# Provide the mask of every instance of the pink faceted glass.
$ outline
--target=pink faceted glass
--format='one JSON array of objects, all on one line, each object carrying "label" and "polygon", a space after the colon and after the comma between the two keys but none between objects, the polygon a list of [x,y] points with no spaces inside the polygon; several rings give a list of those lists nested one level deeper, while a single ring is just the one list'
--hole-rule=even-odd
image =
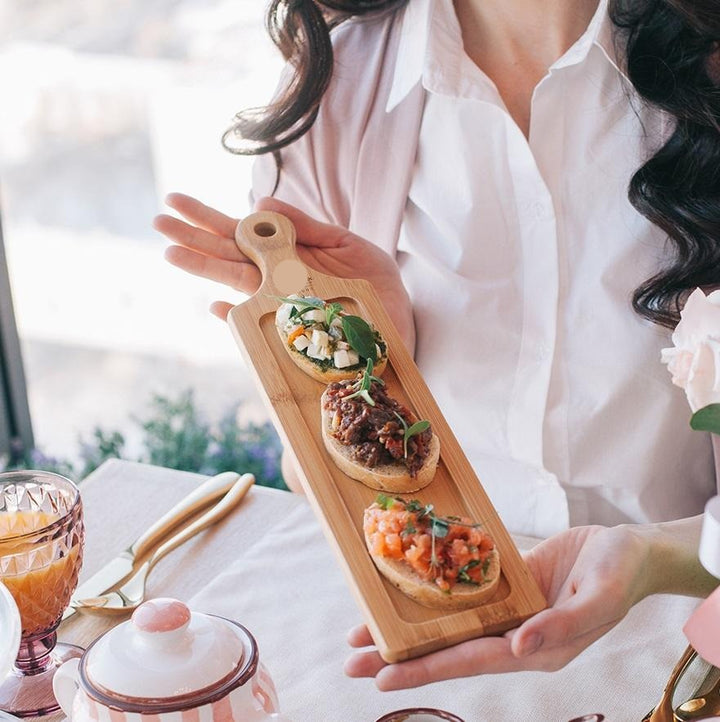
[{"label": "pink faceted glass", "polygon": [[73,645],[58,644],[56,630],[77,584],[83,555],[84,533],[82,506],[79,490],[74,484],[60,475],[41,471],[21,471],[0,474],[0,579],[12,595],[19,609],[22,627],[21,645],[14,667],[6,678],[0,681],[0,708],[19,717],[40,716],[58,711],[59,707],[52,689],[52,678],[57,668],[68,659],[81,656],[83,650]]}]

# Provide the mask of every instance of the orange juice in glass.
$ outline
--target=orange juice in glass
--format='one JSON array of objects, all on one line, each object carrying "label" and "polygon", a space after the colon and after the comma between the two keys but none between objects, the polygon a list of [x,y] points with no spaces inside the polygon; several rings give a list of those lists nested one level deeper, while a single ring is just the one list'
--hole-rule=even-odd
[{"label": "orange juice in glass", "polygon": [[0,708],[22,717],[48,714],[59,709],[52,690],[52,677],[57,667],[67,659],[81,654],[82,650],[71,645],[57,644],[56,628],[76,586],[82,558],[84,532],[80,494],[76,486],[64,477],[46,472],[31,471],[0,474],[0,579],[12,595],[20,612],[22,631],[20,650],[12,671],[0,684]]}]

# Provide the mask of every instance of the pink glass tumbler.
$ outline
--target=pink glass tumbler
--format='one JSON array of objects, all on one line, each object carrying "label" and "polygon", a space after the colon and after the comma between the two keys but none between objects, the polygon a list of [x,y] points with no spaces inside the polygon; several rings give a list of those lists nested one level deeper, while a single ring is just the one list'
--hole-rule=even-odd
[{"label": "pink glass tumbler", "polygon": [[84,533],[82,506],[79,490],[72,482],[59,475],[41,471],[20,471],[0,474],[0,579],[13,596],[20,613],[22,632],[19,652],[12,670],[0,683],[0,709],[20,717],[42,716],[60,710],[53,692],[52,679],[56,670],[64,661],[82,655],[83,650],[73,645],[58,644],[56,631],[77,583],[83,555]]}]

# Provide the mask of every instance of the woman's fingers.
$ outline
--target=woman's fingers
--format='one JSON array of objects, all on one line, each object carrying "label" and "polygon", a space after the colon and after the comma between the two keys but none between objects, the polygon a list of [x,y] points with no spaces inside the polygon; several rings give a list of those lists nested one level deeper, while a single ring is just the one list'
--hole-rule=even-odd
[{"label": "woman's fingers", "polygon": [[541,650],[572,645],[576,639],[583,638],[599,629],[606,631],[619,622],[623,615],[613,613],[617,606],[612,598],[613,590],[609,589],[605,595],[598,590],[591,592],[579,592],[557,606],[542,611],[528,620],[516,630],[512,638],[512,650],[515,655],[522,658]]},{"label": "woman's fingers", "polygon": [[515,657],[511,649],[511,639],[503,637],[488,637],[470,641],[418,658],[395,664],[387,665],[375,650],[354,653],[345,663],[345,673],[352,677],[374,677],[377,687],[383,691],[413,688],[441,680],[486,674],[497,674],[521,671],[558,671],[610,629],[614,623],[596,628],[572,640],[569,644],[551,649],[542,648],[534,653],[522,658]]},{"label": "woman's fingers", "polygon": [[221,320],[226,321],[229,313],[233,306],[232,304],[226,302],[216,301],[211,304],[210,308],[210,312]]},{"label": "woman's fingers", "polygon": [[369,650],[368,651],[355,653],[347,659],[344,668],[344,672],[347,676],[352,678],[375,677],[387,664],[375,650]]},{"label": "woman's fingers", "polygon": [[[418,687],[432,682],[481,674],[488,674],[518,670],[522,668],[519,660],[512,655],[509,641],[501,637],[489,637],[479,640],[474,640],[441,650],[432,654],[392,665],[382,666],[375,675],[376,684],[379,689],[386,691]],[[371,668],[370,660],[357,660],[357,665]],[[352,670],[355,664],[352,657],[345,666]]]},{"label": "woman's fingers", "polygon": [[299,244],[320,248],[333,248],[343,244],[347,239],[355,237],[349,231],[338,226],[317,221],[295,207],[274,198],[260,198],[255,204],[255,211],[273,211],[286,216],[294,224]]},{"label": "woman's fingers", "polygon": [[347,640],[350,645],[355,648],[369,646],[374,644],[372,637],[366,625],[360,625],[351,629],[348,633]]},{"label": "woman's fingers", "polygon": [[259,287],[261,280],[261,274],[258,268],[250,262],[237,262],[220,259],[204,255],[179,245],[167,247],[164,255],[165,259],[173,265],[193,275],[200,276],[229,286],[248,295],[253,294]]},{"label": "woman's fingers", "polygon": [[226,237],[189,224],[178,218],[165,214],[160,214],[153,220],[153,227],[173,242],[204,255],[235,261],[242,261],[247,260],[237,246],[233,237]]},{"label": "woman's fingers", "polygon": [[170,193],[166,198],[166,204],[178,212],[191,223],[201,228],[233,240],[238,220],[230,217],[206,205],[194,198],[180,193]]}]

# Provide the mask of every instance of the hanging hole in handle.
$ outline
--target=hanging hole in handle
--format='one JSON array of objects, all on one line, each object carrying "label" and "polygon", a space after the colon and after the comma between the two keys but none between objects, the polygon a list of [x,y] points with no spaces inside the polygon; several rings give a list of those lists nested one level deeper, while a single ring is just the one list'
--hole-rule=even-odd
[{"label": "hanging hole in handle", "polygon": [[263,221],[256,224],[253,228],[254,233],[259,236],[264,237],[269,237],[274,236],[277,232],[277,227],[273,224],[267,221]]}]

